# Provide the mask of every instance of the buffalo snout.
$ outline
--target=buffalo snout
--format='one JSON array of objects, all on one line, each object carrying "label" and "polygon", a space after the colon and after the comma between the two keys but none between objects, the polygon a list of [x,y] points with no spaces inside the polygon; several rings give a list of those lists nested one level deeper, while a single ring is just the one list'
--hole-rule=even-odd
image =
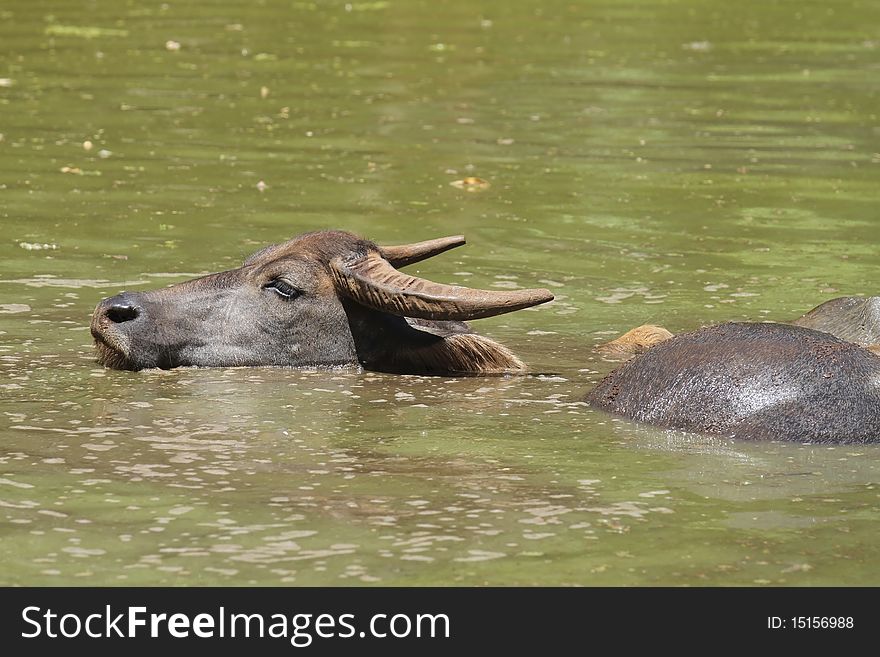
[{"label": "buffalo snout", "polygon": [[103,352],[105,361],[115,361],[118,367],[129,355],[131,342],[130,333],[145,320],[145,310],[143,304],[139,301],[137,293],[125,292],[100,301],[93,314],[90,328],[100,352]]}]

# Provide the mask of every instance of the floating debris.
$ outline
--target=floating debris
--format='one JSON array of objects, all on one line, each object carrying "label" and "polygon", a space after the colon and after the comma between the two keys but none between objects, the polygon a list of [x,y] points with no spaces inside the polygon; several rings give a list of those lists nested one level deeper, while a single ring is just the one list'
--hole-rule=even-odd
[{"label": "floating debris", "polygon": [[91,39],[101,37],[127,37],[129,34],[128,30],[112,28],[104,28],[92,26],[78,26],[54,24],[46,27],[44,34],[51,36],[70,36]]},{"label": "floating debris", "polygon": [[451,186],[469,191],[481,191],[487,189],[491,186],[489,182],[483,179],[476,177],[467,177],[463,179],[454,181],[450,183]]},{"label": "floating debris", "polygon": [[102,150],[98,151],[98,156],[103,159],[105,159],[109,158],[112,154],[112,152],[106,149],[100,149]]},{"label": "floating debris", "polygon": [[93,147],[93,143],[89,140],[85,140],[82,144],[83,149],[86,151],[90,151]]},{"label": "floating debris", "polygon": [[174,40],[168,40],[165,44],[166,50],[171,51],[179,51],[181,48],[181,44]]},{"label": "floating debris", "polygon": [[264,192],[268,187],[268,185],[262,180],[260,180],[256,185],[257,190],[261,192]]},{"label": "floating debris", "polygon": [[334,40],[330,43],[335,47],[354,48],[360,48],[375,47],[378,42],[369,41],[347,40]]},{"label": "floating debris", "polygon": [[695,41],[691,42],[682,44],[682,49],[700,52],[707,52],[711,50],[712,46],[711,42],[707,41]]},{"label": "floating debris", "polygon": [[10,303],[12,304],[0,304],[0,313],[5,314],[13,314],[31,311],[31,307],[26,304]]},{"label": "floating debris", "polygon": [[98,170],[83,170],[79,167],[75,167],[65,166],[60,169],[61,173],[77,175],[90,176],[103,176],[102,172]]},{"label": "floating debris", "polygon": [[266,99],[269,95],[270,91],[268,87],[264,86],[263,85],[260,89],[260,96],[262,99]]},{"label": "floating debris", "polygon": [[12,86],[14,81],[10,78],[0,78],[0,87],[5,87],[7,88]]},{"label": "floating debris", "polygon": [[385,9],[389,7],[390,3],[384,0],[373,2],[347,3],[344,7],[345,12],[373,11],[377,11]]},{"label": "floating debris", "polygon": [[57,244],[51,243],[38,243],[20,242],[18,246],[26,250],[56,250],[59,248]]}]

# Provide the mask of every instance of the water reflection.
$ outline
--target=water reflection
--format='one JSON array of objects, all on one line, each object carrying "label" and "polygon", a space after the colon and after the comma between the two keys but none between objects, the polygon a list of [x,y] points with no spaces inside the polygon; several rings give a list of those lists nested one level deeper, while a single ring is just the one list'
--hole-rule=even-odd
[{"label": "water reflection", "polygon": [[[594,357],[592,346],[639,324],[656,323],[676,332],[731,319],[789,319],[833,296],[875,293],[878,141],[870,76],[876,67],[878,7],[849,12],[821,3],[709,3],[698,12],[687,3],[506,3],[491,7],[452,3],[293,3],[281,17],[269,4],[119,6],[100,0],[82,8],[51,1],[41,13],[19,0],[0,8],[0,49],[9,65],[0,78],[0,216],[6,240],[0,244],[0,551],[5,583],[254,584],[856,584],[877,583],[878,449],[737,443],[640,427],[588,410],[581,396],[611,366]],[[419,276],[482,288],[545,285],[558,296],[553,305],[481,322],[479,329],[524,356],[535,376],[489,379],[395,377],[350,371],[222,370],[125,373],[97,369],[90,351],[87,322],[96,301],[126,288],[158,286],[236,265],[254,249],[307,230],[339,227],[391,244],[464,232],[470,246],[416,266]],[[474,192],[449,184],[472,178],[490,183]]]},{"label": "water reflection", "polygon": [[[695,498],[725,503],[712,525],[743,531],[807,529],[841,523],[839,515],[822,518],[833,505],[852,510],[851,498],[872,489],[878,450],[839,450],[783,445],[752,445],[633,426],[590,412],[572,391],[575,382],[561,376],[470,379],[399,377],[341,370],[306,372],[270,368],[127,373],[95,370],[70,419],[56,423],[57,409],[40,408],[7,415],[10,440],[4,447],[3,503],[9,523],[22,529],[9,538],[10,556],[20,550],[29,582],[79,576],[121,582],[245,581],[259,583],[373,582],[392,583],[442,577],[461,582],[494,581],[578,583],[649,578],[675,583],[679,576],[645,566],[629,571],[625,563],[653,561],[639,545],[647,535],[669,540],[685,516],[693,521]],[[618,537],[639,536],[622,549]],[[783,577],[812,573],[800,566]],[[793,566],[783,559],[776,576]],[[449,431],[449,413],[455,413],[455,431]],[[496,564],[491,571],[481,570],[484,561]]]}]

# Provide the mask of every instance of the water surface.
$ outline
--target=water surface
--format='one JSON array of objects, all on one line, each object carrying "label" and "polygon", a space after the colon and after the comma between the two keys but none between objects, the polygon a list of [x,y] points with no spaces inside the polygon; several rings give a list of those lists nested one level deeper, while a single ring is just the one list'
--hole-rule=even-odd
[{"label": "water surface", "polygon": [[[876,531],[880,501],[880,449],[730,442],[638,426],[586,408],[581,397],[612,365],[593,355],[593,345],[647,321],[681,332],[724,320],[787,320],[836,295],[877,293],[880,160],[880,5],[873,3],[671,1],[591,2],[232,2],[143,3],[6,0],[0,9],[0,560],[3,584],[306,584],[791,585],[880,584]],[[550,305],[474,323],[480,331],[509,345],[530,364],[532,376],[482,379],[423,378],[334,370],[240,369],[113,372],[95,366],[87,324],[96,302],[123,289],[149,289],[237,265],[259,246],[320,228],[343,228],[389,244],[464,232],[470,245],[412,268],[421,276],[483,288],[550,287],[558,299]],[[449,184],[472,175],[490,187],[472,192]]]}]

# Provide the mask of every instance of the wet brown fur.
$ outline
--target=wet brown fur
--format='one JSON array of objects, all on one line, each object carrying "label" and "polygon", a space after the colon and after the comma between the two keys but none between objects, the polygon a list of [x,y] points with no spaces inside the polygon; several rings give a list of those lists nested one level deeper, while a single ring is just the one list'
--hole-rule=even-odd
[{"label": "wet brown fur", "polygon": [[663,327],[647,324],[634,328],[615,339],[597,346],[596,350],[604,358],[615,361],[626,360],[646,351],[656,345],[673,337],[673,334]]},{"label": "wet brown fur", "polygon": [[388,370],[396,372],[417,372],[429,374],[493,375],[522,373],[526,371],[526,365],[505,346],[486,337],[471,333],[469,334],[455,334],[428,344],[394,351],[389,356],[387,363]]}]

